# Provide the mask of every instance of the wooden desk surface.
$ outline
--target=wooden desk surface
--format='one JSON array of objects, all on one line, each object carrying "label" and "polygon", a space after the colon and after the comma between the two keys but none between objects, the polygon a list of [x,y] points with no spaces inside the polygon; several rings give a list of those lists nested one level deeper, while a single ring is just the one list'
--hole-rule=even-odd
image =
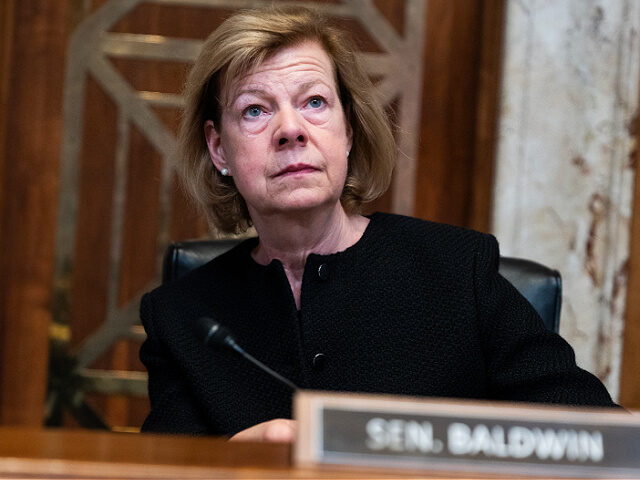
[{"label": "wooden desk surface", "polygon": [[444,474],[425,475],[425,473],[387,472],[357,469],[333,468],[300,468],[292,466],[290,445],[275,444],[228,442],[222,439],[123,433],[113,433],[77,430],[48,430],[13,427],[0,427],[0,478],[34,478],[151,479],[223,479],[368,479],[405,478],[409,479],[496,478],[483,476]]}]

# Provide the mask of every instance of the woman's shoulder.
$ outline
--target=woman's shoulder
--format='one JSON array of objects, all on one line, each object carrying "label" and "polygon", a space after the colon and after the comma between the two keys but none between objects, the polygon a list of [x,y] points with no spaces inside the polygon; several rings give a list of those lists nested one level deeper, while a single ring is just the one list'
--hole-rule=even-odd
[{"label": "woman's shoulder", "polygon": [[427,249],[433,252],[437,252],[441,255],[447,253],[458,255],[478,252],[478,250],[497,250],[497,241],[492,235],[463,227],[416,218],[402,215],[377,212],[370,216],[374,235],[384,242],[400,244],[405,248],[413,248],[421,250]]}]

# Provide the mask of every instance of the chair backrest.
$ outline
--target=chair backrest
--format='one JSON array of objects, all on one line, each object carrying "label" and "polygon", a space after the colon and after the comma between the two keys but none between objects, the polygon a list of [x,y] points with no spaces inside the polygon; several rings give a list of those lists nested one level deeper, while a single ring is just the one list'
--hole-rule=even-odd
[{"label": "chair backrest", "polygon": [[226,239],[224,240],[196,240],[179,242],[170,244],[165,253],[163,261],[162,278],[162,283],[167,283],[175,280],[183,276],[192,270],[206,263],[229,250],[242,241],[238,239]]},{"label": "chair backrest", "polygon": [[[533,306],[541,317],[546,327],[552,331],[558,333],[561,304],[562,283],[559,272],[533,261],[517,258],[501,257],[499,271]],[[217,256],[227,251],[240,242],[237,238],[224,240],[187,241],[171,244],[166,251],[163,263],[162,282],[166,283],[181,277],[193,269],[206,263]]]},{"label": "chair backrest", "polygon": [[505,257],[500,258],[499,272],[504,277],[532,304],[549,330],[558,333],[560,317],[562,294],[562,282],[560,272],[533,261],[519,258]]}]

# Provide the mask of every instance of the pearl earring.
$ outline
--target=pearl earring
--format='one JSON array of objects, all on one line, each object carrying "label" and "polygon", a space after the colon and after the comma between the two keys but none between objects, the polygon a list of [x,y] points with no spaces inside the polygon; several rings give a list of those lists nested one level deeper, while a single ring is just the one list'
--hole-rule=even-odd
[{"label": "pearl earring", "polygon": [[349,157],[350,151],[351,150],[346,150],[346,156]]},{"label": "pearl earring", "polygon": [[229,174],[229,170],[227,168],[223,168],[220,173],[224,176],[228,176]]}]

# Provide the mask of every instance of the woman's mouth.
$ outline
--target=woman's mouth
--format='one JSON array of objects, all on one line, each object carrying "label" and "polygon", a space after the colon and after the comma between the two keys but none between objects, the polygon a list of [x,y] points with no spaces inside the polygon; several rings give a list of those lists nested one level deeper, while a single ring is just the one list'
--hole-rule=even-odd
[{"label": "woman's mouth", "polygon": [[312,173],[318,170],[314,167],[307,164],[299,163],[297,164],[289,165],[277,173],[276,177],[286,176],[298,174]]}]

